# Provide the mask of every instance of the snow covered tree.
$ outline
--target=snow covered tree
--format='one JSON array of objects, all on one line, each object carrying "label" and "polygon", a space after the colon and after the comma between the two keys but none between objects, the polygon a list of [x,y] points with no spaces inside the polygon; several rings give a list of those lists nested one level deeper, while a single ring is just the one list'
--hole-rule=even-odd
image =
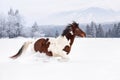
[{"label": "snow covered tree", "polygon": [[8,15],[10,15],[14,16],[14,12],[13,9],[11,9],[8,11]]},{"label": "snow covered tree", "polygon": [[6,25],[6,21],[4,16],[2,15],[0,15],[0,38],[3,37],[7,37],[6,28],[5,30]]},{"label": "snow covered tree", "polygon": [[23,23],[24,23],[22,18],[21,15],[20,15],[18,10],[17,9],[15,13],[16,19],[16,24],[15,22],[16,31],[16,37],[19,36],[21,36],[22,31],[23,27]]},{"label": "snow covered tree", "polygon": [[23,27],[22,22],[23,21],[20,15],[18,10],[17,10],[14,12],[11,8],[10,11],[8,13],[7,23],[6,30],[7,28],[8,37],[13,38],[13,37],[17,37],[21,35],[22,27]]},{"label": "snow covered tree", "polygon": [[90,27],[88,24],[86,27],[86,32],[88,37],[96,37],[96,33],[97,27],[95,23],[93,22],[91,22]]},{"label": "snow covered tree", "polygon": [[105,36],[109,38],[112,37],[112,30],[110,28],[106,33],[106,35]]},{"label": "snow covered tree", "polygon": [[92,37],[96,37],[96,31],[97,27],[95,23],[93,22],[91,22],[91,33]]},{"label": "snow covered tree", "polygon": [[114,24],[114,26],[112,30],[111,36],[113,37],[117,37],[117,24]]},{"label": "snow covered tree", "polygon": [[36,37],[37,33],[38,35],[39,29],[37,23],[35,22],[32,27],[31,32],[31,37]]},{"label": "snow covered tree", "polygon": [[86,30],[87,37],[92,37],[91,32],[91,28],[87,23]]},{"label": "snow covered tree", "polygon": [[56,29],[55,37],[58,37],[59,35],[58,31]]},{"label": "snow covered tree", "polygon": [[117,30],[117,37],[120,37],[120,23],[118,23]]},{"label": "snow covered tree", "polygon": [[32,27],[31,32],[31,37],[40,37],[44,36],[44,35],[40,29],[37,23],[38,22],[35,22]]},{"label": "snow covered tree", "polygon": [[99,24],[96,32],[96,37],[102,37],[100,38],[104,37],[104,32],[102,27],[101,24]]}]

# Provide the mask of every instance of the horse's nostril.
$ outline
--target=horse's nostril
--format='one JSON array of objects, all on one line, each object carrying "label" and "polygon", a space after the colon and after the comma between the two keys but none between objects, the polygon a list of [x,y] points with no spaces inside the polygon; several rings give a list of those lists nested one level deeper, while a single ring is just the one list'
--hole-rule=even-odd
[{"label": "horse's nostril", "polygon": [[84,34],[84,37],[86,37],[86,34]]},{"label": "horse's nostril", "polygon": [[81,33],[82,37],[86,37],[86,34],[82,34]]}]

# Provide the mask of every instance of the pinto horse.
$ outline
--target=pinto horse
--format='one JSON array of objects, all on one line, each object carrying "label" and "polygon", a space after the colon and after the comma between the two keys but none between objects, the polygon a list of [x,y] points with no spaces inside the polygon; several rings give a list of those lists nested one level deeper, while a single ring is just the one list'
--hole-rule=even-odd
[{"label": "pinto horse", "polygon": [[35,52],[38,52],[46,54],[47,56],[60,57],[63,59],[67,59],[68,57],[66,56],[70,53],[71,47],[73,43],[76,36],[82,37],[86,37],[85,31],[84,33],[79,27],[79,24],[75,22],[72,22],[74,23],[68,25],[64,30],[62,34],[56,38],[41,38],[33,42],[29,42],[29,41],[24,43],[20,50],[19,50],[17,54],[14,55],[10,58],[14,58],[14,59],[18,57],[25,51],[26,51],[26,50],[29,45],[29,44],[33,44],[32,47]]}]

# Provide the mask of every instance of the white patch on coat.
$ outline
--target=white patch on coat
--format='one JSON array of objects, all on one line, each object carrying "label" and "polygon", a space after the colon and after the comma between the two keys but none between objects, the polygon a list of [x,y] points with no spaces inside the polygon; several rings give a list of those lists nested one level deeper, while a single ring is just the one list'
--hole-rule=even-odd
[{"label": "white patch on coat", "polygon": [[69,42],[65,36],[60,36],[57,38],[52,38],[49,40],[50,44],[48,50],[49,51],[51,51],[52,52],[54,57],[56,57],[67,58],[67,52],[63,51],[63,50],[67,44],[67,46],[70,46],[70,40]]},{"label": "white patch on coat", "polygon": [[71,35],[73,35],[73,33],[74,32],[70,31]]}]

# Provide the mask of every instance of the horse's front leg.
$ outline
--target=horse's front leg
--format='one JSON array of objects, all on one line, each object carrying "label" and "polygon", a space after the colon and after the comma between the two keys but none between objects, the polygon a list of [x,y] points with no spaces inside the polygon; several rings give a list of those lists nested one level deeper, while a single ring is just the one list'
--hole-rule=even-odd
[{"label": "horse's front leg", "polygon": [[58,54],[56,54],[56,57],[60,57],[62,58],[57,60],[61,61],[68,61],[69,59],[69,58],[66,52],[63,51]]}]

